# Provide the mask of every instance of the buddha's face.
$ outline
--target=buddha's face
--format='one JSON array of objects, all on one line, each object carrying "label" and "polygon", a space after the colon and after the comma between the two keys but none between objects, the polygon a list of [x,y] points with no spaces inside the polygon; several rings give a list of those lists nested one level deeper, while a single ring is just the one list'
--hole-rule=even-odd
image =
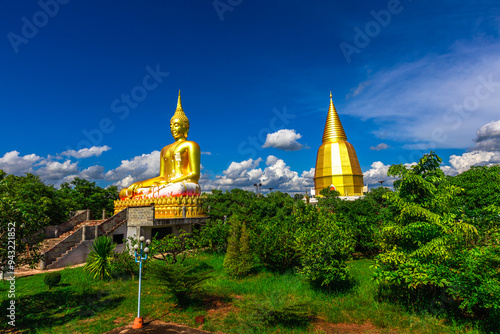
[{"label": "buddha's face", "polygon": [[171,132],[175,140],[182,138],[187,138],[188,129],[186,126],[186,124],[178,119],[173,119],[170,124]]}]

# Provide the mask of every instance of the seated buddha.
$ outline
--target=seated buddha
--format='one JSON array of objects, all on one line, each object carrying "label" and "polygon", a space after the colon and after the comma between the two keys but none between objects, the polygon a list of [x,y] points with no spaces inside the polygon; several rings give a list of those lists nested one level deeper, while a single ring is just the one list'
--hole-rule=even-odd
[{"label": "seated buddha", "polygon": [[176,110],[170,122],[171,133],[174,138],[174,143],[166,146],[161,150],[160,159],[160,169],[159,176],[134,183],[128,187],[121,190],[119,194],[120,199],[149,198],[179,196],[195,196],[200,195],[201,191],[198,182],[200,175],[200,149],[198,144],[187,140],[189,128],[189,121],[183,110],[181,103],[181,96],[179,91],[178,101]]}]

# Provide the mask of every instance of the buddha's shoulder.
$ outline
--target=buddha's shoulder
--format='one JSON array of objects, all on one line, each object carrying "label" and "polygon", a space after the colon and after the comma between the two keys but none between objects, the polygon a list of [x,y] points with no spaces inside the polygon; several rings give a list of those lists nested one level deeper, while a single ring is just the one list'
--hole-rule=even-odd
[{"label": "buddha's shoulder", "polygon": [[199,146],[196,142],[192,141],[186,141],[188,140],[184,141],[178,146],[180,148],[185,147],[183,148],[188,148],[199,149]]},{"label": "buddha's shoulder", "polygon": [[180,143],[175,142],[164,147],[163,148],[161,152],[163,153],[164,152],[172,150],[176,151],[186,149],[190,149],[188,148],[199,150],[200,148],[198,144],[196,142],[192,141],[187,141],[187,140]]}]

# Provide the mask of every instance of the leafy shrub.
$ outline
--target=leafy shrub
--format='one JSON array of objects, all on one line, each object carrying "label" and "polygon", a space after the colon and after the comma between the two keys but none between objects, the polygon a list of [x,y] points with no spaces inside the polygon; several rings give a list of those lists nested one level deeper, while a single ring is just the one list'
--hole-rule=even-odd
[{"label": "leafy shrub", "polygon": [[198,248],[199,241],[195,237],[193,234],[185,232],[184,230],[180,230],[178,236],[174,234],[169,234],[161,239],[153,237],[151,245],[149,246],[151,258],[155,255],[160,257],[155,257],[155,259],[162,260],[168,264],[175,264],[178,262],[182,263],[189,256],[193,254]]},{"label": "leafy shrub", "polygon": [[236,277],[243,277],[248,275],[255,265],[254,255],[251,251],[250,246],[249,234],[244,223],[237,219],[233,216],[231,220],[231,235],[229,235],[227,252],[224,259],[224,266],[229,275]]},{"label": "leafy shrub", "polygon": [[107,277],[111,277],[111,261],[113,257],[113,252],[116,246],[111,240],[111,239],[105,236],[102,236],[96,239],[95,239],[91,247],[91,251],[87,258],[87,261],[84,267],[90,274],[93,274],[93,278],[99,277],[101,280]]},{"label": "leafy shrub", "polygon": [[460,262],[460,267],[450,279],[450,283],[447,293],[460,302],[458,307],[466,316],[470,316],[481,319],[488,319],[493,320],[495,312],[500,310],[500,275],[499,271],[500,265],[500,247],[497,245],[493,246],[484,246],[462,251],[457,260]]},{"label": "leafy shrub", "polygon": [[227,246],[227,242],[229,235],[230,228],[230,224],[225,224],[227,223],[220,219],[209,219],[205,227],[201,229],[200,234],[201,242],[203,246],[208,246],[210,250],[216,253],[222,253],[226,252]]},{"label": "leafy shrub", "polygon": [[[130,277],[134,278],[138,274],[139,270],[139,263],[136,262],[134,254],[130,247],[128,241],[125,246],[123,251],[118,253],[113,252],[111,261],[110,266],[110,270],[112,277],[117,278],[122,277]],[[143,265],[142,269],[143,273],[145,273],[147,265],[150,261],[143,261]]]},{"label": "leafy shrub", "polygon": [[250,315],[250,323],[254,326],[261,326],[259,325],[272,326],[281,325],[287,327],[302,327],[307,325],[314,317],[314,312],[311,308],[312,301],[299,301],[296,299],[289,296],[276,293],[272,293],[263,298],[255,299],[244,304],[243,307],[249,311]]},{"label": "leafy shrub", "polygon": [[44,277],[44,282],[46,286],[50,289],[53,287],[57,286],[61,280],[61,274],[58,272],[48,272]]},{"label": "leafy shrub", "polygon": [[363,197],[353,201],[342,200],[338,197],[339,193],[336,191],[332,191],[327,188],[321,191],[323,197],[319,198],[318,207],[335,215],[335,222],[344,229],[351,232],[355,242],[354,251],[361,253],[366,256],[375,256],[379,251],[379,231],[384,221],[390,219],[390,212],[387,208],[387,201],[381,196],[390,191],[386,188],[380,187],[371,191]]},{"label": "leafy shrub", "polygon": [[213,269],[205,263],[198,264],[180,263],[175,264],[163,263],[152,266],[148,275],[157,281],[157,284],[166,288],[169,292],[173,294],[179,305],[179,306],[183,307],[188,305],[194,301],[204,292],[202,285],[206,280],[210,279]]},{"label": "leafy shrub", "polygon": [[[470,176],[461,178],[460,182],[450,182],[450,178],[445,177],[439,166],[441,159],[432,152],[421,158],[418,164],[410,168],[400,165],[390,166],[388,174],[402,178],[395,183],[396,192],[384,194],[395,217],[387,222],[382,231],[381,246],[382,252],[377,256],[375,268],[375,279],[380,285],[379,296],[397,300],[411,308],[434,312],[444,312],[448,315],[468,319],[481,320],[480,325],[487,331],[498,330],[498,318],[500,307],[500,275],[498,269],[500,265],[500,237],[494,221],[499,215],[496,206],[462,195],[465,188],[458,188],[456,184],[463,186]],[[479,176],[485,169],[478,169],[470,173]],[[484,219],[488,214],[493,220]],[[468,191],[475,192],[471,186]],[[497,175],[491,178],[497,180]],[[478,207],[474,208],[476,202]]]},{"label": "leafy shrub", "polygon": [[323,211],[318,211],[313,208],[308,208],[309,212],[304,219],[309,220],[304,223],[308,224],[297,232],[297,237],[296,246],[300,256],[301,267],[299,271],[302,275],[314,285],[330,289],[335,288],[336,284],[343,287],[352,280],[347,268],[346,261],[350,259],[354,244],[352,236],[340,227],[332,220],[333,216]]}]

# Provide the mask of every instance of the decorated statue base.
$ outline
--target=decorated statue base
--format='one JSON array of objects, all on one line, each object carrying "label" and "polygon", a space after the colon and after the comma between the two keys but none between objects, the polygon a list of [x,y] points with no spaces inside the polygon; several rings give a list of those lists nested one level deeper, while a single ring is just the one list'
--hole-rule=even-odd
[{"label": "decorated statue base", "polygon": [[154,215],[155,219],[184,218],[206,217],[202,209],[202,196],[179,196],[177,197],[168,197],[152,198],[136,199],[118,200],[114,201],[114,210],[115,214],[129,207],[141,207],[154,206]]}]

